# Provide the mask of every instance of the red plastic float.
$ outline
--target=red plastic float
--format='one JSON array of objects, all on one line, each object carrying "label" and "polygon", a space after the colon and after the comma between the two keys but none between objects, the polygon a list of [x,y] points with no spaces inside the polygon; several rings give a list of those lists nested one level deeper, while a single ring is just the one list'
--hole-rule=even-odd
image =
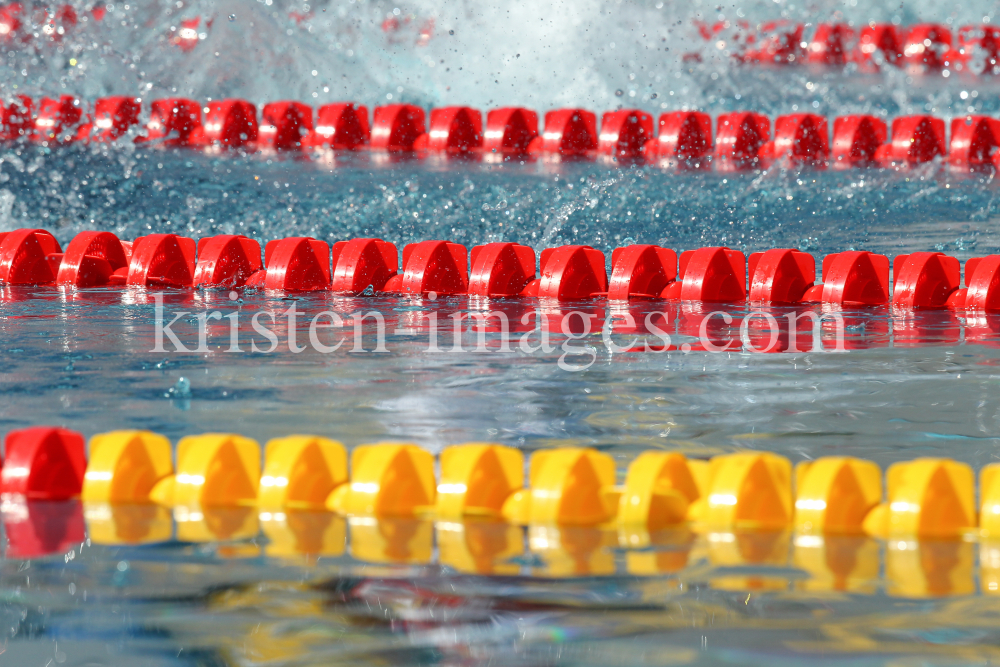
[{"label": "red plastic float", "polygon": [[147,135],[136,140],[137,142],[154,141],[160,141],[163,146],[191,146],[193,135],[197,129],[201,134],[201,105],[196,101],[180,98],[155,100],[151,105],[151,117],[147,125]]},{"label": "red plastic float", "polygon": [[315,128],[305,141],[308,145],[314,147],[328,147],[335,150],[355,150],[369,143],[371,133],[367,107],[350,103],[337,103],[321,106],[317,113]]},{"label": "red plastic float", "polygon": [[938,70],[944,68],[952,46],[952,34],[946,27],[936,24],[919,24],[910,27],[906,35],[903,46],[903,51],[905,62],[910,65],[916,65],[931,70]]},{"label": "red plastic float", "polygon": [[528,109],[516,107],[508,107],[489,111],[487,115],[487,126],[484,134],[483,147],[484,152],[507,154],[526,154],[531,143],[538,135],[538,117],[536,112]]},{"label": "red plastic float", "polygon": [[761,147],[760,155],[776,159],[787,157],[795,164],[801,164],[817,167],[825,167],[830,156],[828,123],[825,117],[814,114],[792,114],[778,117],[775,121],[775,138]]},{"label": "red plastic float", "polygon": [[713,148],[711,117],[706,113],[693,111],[663,113],[658,120],[659,130],[658,137],[647,142],[644,149],[647,156],[651,158],[655,157],[684,166],[697,167],[708,166],[709,158]]},{"label": "red plastic float", "polygon": [[42,229],[21,229],[6,233],[0,233],[0,284],[13,285],[46,285],[54,283],[63,257],[60,245],[52,234]]},{"label": "red plastic float", "polygon": [[222,148],[239,148],[257,141],[258,135],[258,125],[255,105],[238,98],[209,102],[203,124],[193,132],[192,143],[199,145],[210,145]]},{"label": "red plastic float", "polygon": [[67,246],[56,277],[56,284],[81,288],[126,284],[129,261],[129,252],[117,236],[109,232],[85,231],[77,234]]},{"label": "red plastic float", "polygon": [[370,288],[376,292],[382,292],[386,284],[398,271],[398,252],[395,245],[382,239],[368,238],[359,238],[348,241],[337,242],[332,247],[332,263],[333,267],[331,291],[359,294]]},{"label": "red plastic float", "polygon": [[14,2],[0,7],[0,41],[7,42],[13,41],[17,34],[21,28],[21,17],[23,14],[23,5],[19,2]]},{"label": "red plastic float", "polygon": [[889,261],[887,257],[866,251],[846,251],[828,255],[824,258],[822,266],[822,283],[814,286],[808,290],[803,298],[804,302],[819,302],[849,307],[884,305],[889,303]]},{"label": "red plastic float", "polygon": [[441,240],[430,240],[406,245],[403,250],[403,271],[390,279],[385,286],[384,291],[393,293],[414,294],[426,294],[432,292],[439,295],[467,294],[469,282],[467,252],[465,246]]},{"label": "red plastic float", "polygon": [[818,25],[814,34],[807,47],[806,62],[834,66],[845,65],[851,50],[850,46],[855,39],[856,34],[852,28],[843,23],[829,24],[824,23]]},{"label": "red plastic float", "polygon": [[543,135],[535,139],[529,149],[533,152],[571,156],[583,155],[597,148],[598,140],[596,117],[594,113],[583,109],[557,109],[545,113],[544,130]]},{"label": "red plastic float", "polygon": [[773,249],[751,254],[748,259],[749,291],[748,301],[753,303],[790,304],[800,302],[808,289],[813,286],[816,274],[814,258],[810,254],[794,249]]},{"label": "red plastic float", "polygon": [[743,61],[778,65],[789,64],[805,58],[802,47],[804,28],[803,24],[792,24],[784,20],[767,22],[759,27],[759,47],[749,49],[743,56]]},{"label": "red plastic float", "polygon": [[294,150],[303,148],[305,138],[313,131],[313,111],[310,106],[296,101],[282,101],[269,103],[264,106],[261,115],[261,122],[258,129],[257,140],[258,147],[271,150]]},{"label": "red plastic float", "polygon": [[677,257],[674,250],[648,244],[635,244],[614,249],[612,253],[612,270],[607,296],[608,300],[625,301],[635,298],[658,298],[665,288],[677,278]]},{"label": "red plastic float", "polygon": [[686,251],[680,254],[678,280],[668,285],[661,295],[665,299],[674,300],[712,302],[740,302],[746,300],[746,258],[742,252],[723,247],[708,247]]},{"label": "red plastic float", "polygon": [[569,245],[542,250],[540,257],[540,277],[530,282],[523,291],[522,295],[563,300],[577,300],[605,294],[608,286],[605,257],[602,252],[586,245]]},{"label": "red plastic float", "polygon": [[94,118],[93,122],[82,125],[77,132],[77,139],[99,142],[114,141],[126,133],[130,127],[138,123],[142,103],[136,98],[120,96],[99,98],[95,103]]},{"label": "red plastic float", "polygon": [[893,290],[892,305],[901,308],[945,308],[950,297],[961,286],[961,270],[959,260],[939,252],[915,252],[908,255],[897,255],[893,261]]},{"label": "red plastic float", "polygon": [[38,113],[34,120],[31,140],[38,142],[66,143],[73,140],[75,135],[75,129],[82,117],[79,99],[69,95],[62,95],[58,99],[44,98],[40,101]]},{"label": "red plastic float", "polygon": [[954,49],[950,59],[955,60],[959,59],[966,68],[970,61],[979,61],[984,66],[980,74],[989,75],[1000,73],[1000,27],[989,25],[978,25],[976,26],[964,26],[958,30],[958,44],[957,55]]},{"label": "red plastic float", "polygon": [[720,171],[755,168],[759,163],[760,149],[768,140],[770,133],[770,121],[766,116],[751,112],[734,112],[720,115],[717,120],[715,153]]},{"label": "red plastic float", "polygon": [[265,246],[265,269],[258,271],[248,278],[245,285],[252,287],[262,287],[269,290],[300,291],[313,291],[329,289],[331,282],[331,251],[328,243],[309,237],[292,237],[269,241]]},{"label": "red plastic float", "polygon": [[508,242],[497,242],[473,247],[470,254],[471,266],[468,290],[469,295],[495,298],[516,296],[520,294],[530,282],[534,280],[536,273],[535,266],[536,258],[534,250],[530,247]]},{"label": "red plastic float", "polygon": [[0,494],[11,494],[34,500],[66,500],[77,496],[81,493],[86,464],[84,438],[80,433],[62,428],[44,426],[12,431],[5,437],[5,460],[0,475]]},{"label": "red plastic float", "polygon": [[172,234],[152,234],[147,236],[137,238],[132,245],[132,252],[126,284],[135,287],[192,287],[195,268],[196,245],[193,239]]},{"label": "red plastic float", "polygon": [[951,122],[951,136],[948,155],[948,162],[951,167],[964,170],[979,170],[993,167],[993,160],[1000,145],[1000,121],[984,116],[967,116],[963,118],[954,118]]},{"label": "red plastic float", "polygon": [[597,151],[601,153],[616,158],[635,158],[641,156],[644,145],[654,138],[653,120],[651,115],[632,108],[603,113]]},{"label": "red plastic float", "polygon": [[968,259],[965,264],[965,278],[967,289],[957,290],[949,301],[949,307],[964,308],[970,311],[983,312],[995,312],[1000,311],[1000,255],[995,254],[984,257]]},{"label": "red plastic float", "polygon": [[198,29],[201,22],[201,17],[194,17],[188,19],[182,20],[180,26],[175,35],[171,37],[171,42],[185,52],[189,52],[197,46],[199,39]]},{"label": "red plastic float", "polygon": [[864,167],[876,164],[877,151],[887,140],[887,127],[885,122],[873,116],[867,115],[853,115],[836,118],[834,122],[832,161],[834,168],[845,168]]},{"label": "red plastic float", "polygon": [[407,152],[415,149],[414,143],[420,135],[425,134],[425,114],[423,109],[414,105],[406,104],[394,104],[374,108],[374,120],[371,132],[370,146],[373,150],[393,152]]},{"label": "red plastic float", "polygon": [[856,58],[861,64],[870,67],[875,67],[883,62],[895,66],[901,66],[903,62],[903,51],[902,40],[894,25],[890,24],[870,24],[861,30]]},{"label": "red plastic float", "polygon": [[880,147],[876,153],[876,158],[882,165],[911,165],[929,162],[937,157],[946,155],[945,132],[944,120],[927,115],[915,115],[895,118],[892,123],[892,137],[891,142]]},{"label": "red plastic float", "polygon": [[194,286],[206,285],[211,286],[238,287],[244,285],[251,275],[263,268],[260,244],[255,240],[239,235],[219,235],[199,239],[197,245],[197,261],[193,281]]},{"label": "red plastic float", "polygon": [[24,138],[30,135],[33,123],[32,117],[33,101],[29,96],[19,95],[0,104],[0,141],[12,141]]},{"label": "red plastic float", "polygon": [[483,142],[482,117],[480,111],[467,107],[446,107],[431,110],[429,132],[415,140],[414,148],[418,150],[427,150],[432,152],[463,153],[482,148]]}]

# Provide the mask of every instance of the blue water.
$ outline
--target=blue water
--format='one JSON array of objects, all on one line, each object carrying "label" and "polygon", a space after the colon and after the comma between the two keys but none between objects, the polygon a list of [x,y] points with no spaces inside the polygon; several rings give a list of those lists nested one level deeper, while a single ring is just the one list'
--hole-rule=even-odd
[{"label": "blue water", "polygon": [[[198,518],[153,511],[118,515],[72,503],[50,506],[7,503],[0,508],[5,539],[0,573],[0,665],[535,665],[742,664],[966,665],[996,662],[998,549],[993,543],[881,542],[858,538],[812,540],[789,534],[623,534],[603,529],[534,529],[396,521],[348,523],[329,514],[260,515],[244,510]],[[848,313],[848,353],[609,353],[597,333],[578,341],[555,335],[553,352],[428,352],[426,329],[410,335],[421,313],[439,313],[441,347],[452,345],[449,315],[480,307],[461,298],[407,299],[264,294],[199,291],[167,294],[167,310],[191,312],[176,328],[183,344],[196,347],[195,314],[241,312],[244,352],[230,352],[226,322],[212,328],[207,352],[155,352],[152,295],[134,291],[0,288],[0,431],[51,422],[92,434],[119,428],[147,428],[176,438],[205,431],[235,431],[263,441],[297,431],[332,436],[348,445],[402,438],[436,451],[449,444],[485,439],[531,450],[560,445],[594,446],[615,456],[620,472],[641,450],[670,449],[701,457],[742,449],[774,450],[796,461],[843,453],[889,463],[921,456],[950,456],[978,468],[998,459],[1000,321],[966,322],[946,313],[905,315],[887,309]],[[790,112],[960,115],[998,112],[998,83],[972,77],[743,67],[698,35],[691,22],[743,14],[756,20],[947,21],[954,27],[993,17],[993,6],[928,3],[753,3],[720,9],[713,3],[514,3],[495,10],[461,2],[287,4],[274,3],[115,3],[101,24],[82,23],[60,41],[29,40],[0,57],[0,91],[39,93],[178,95],[375,103],[581,105],[600,111],[628,103],[652,112],[682,107]],[[894,254],[936,248],[963,259],[999,251],[998,201],[993,175],[958,175],[935,163],[913,170],[810,171],[778,167],[744,174],[680,173],[651,165],[597,162],[393,160],[361,154],[324,159],[135,149],[128,141],[112,146],[62,148],[5,147],[0,154],[0,232],[31,225],[49,228],[64,244],[82,229],[110,230],[127,239],[155,230],[196,237],[239,232],[262,240],[303,234],[330,241],[376,235],[398,244],[443,237],[467,246],[506,239],[541,248],[583,242],[605,251],[636,241],[682,249],[724,244],[745,251],[794,246],[816,255],[854,248]],[[253,312],[283,313],[294,303],[301,313],[377,311],[387,320],[386,353],[250,352],[246,321]],[[198,47],[186,55],[161,40],[179,18],[215,16]],[[614,314],[599,301],[567,305],[603,319]],[[497,305],[520,317],[541,304],[514,301]],[[567,358],[586,370],[561,369],[563,343],[580,352]],[[110,544],[111,526],[143,544]],[[429,40],[419,36],[429,17],[436,19]],[[700,65],[681,60],[690,51],[702,54]],[[471,567],[470,544],[485,554]],[[298,23],[289,11],[313,15]]]}]

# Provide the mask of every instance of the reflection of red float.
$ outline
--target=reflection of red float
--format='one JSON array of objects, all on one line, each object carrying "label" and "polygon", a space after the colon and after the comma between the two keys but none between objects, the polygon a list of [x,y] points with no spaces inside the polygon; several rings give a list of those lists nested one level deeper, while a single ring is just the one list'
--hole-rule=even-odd
[{"label": "reflection of red float", "polygon": [[65,553],[84,542],[86,538],[85,524],[81,502],[77,500],[58,502],[34,500],[20,500],[8,503],[3,516],[4,528],[8,543],[5,557],[16,559],[31,559],[43,557],[48,555]]}]

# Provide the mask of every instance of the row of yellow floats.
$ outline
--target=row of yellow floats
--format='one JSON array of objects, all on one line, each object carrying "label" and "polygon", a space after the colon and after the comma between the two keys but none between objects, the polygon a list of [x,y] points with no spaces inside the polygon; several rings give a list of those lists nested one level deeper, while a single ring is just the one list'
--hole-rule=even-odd
[{"label": "row of yellow floats", "polygon": [[[880,468],[870,461],[834,456],[792,466],[786,458],[769,453],[743,452],[696,461],[674,452],[645,452],[633,460],[619,486],[613,457],[592,449],[566,448],[536,451],[531,457],[524,486],[524,456],[517,449],[479,442],[444,448],[436,465],[434,455],[410,443],[361,445],[348,454],[342,443],[316,436],[296,435],[269,441],[262,454],[256,441],[232,433],[186,437],[177,444],[175,470],[171,443],[164,436],[142,431],[121,431],[94,436],[82,494],[90,536],[100,543],[164,541],[174,535],[184,541],[246,540],[264,530],[269,555],[339,556],[349,544],[351,556],[370,563],[425,564],[436,560],[462,571],[498,574],[521,573],[525,546],[520,526],[527,525],[527,549],[543,561],[530,567],[532,573],[554,576],[604,575],[619,572],[616,553],[623,551],[626,571],[638,575],[677,573],[701,561],[715,568],[760,566],[761,572],[711,575],[712,586],[734,589],[788,588],[789,577],[766,569],[794,567],[810,575],[797,588],[872,592],[880,586],[882,561],[887,592],[908,597],[967,594],[974,591],[975,539],[979,538],[980,586],[985,593],[1000,593],[1000,493],[999,465],[982,470],[979,521],[974,507],[975,479],[970,466],[945,459],[919,459],[888,467],[884,495]],[[227,546],[234,556],[250,546]]]},{"label": "row of yellow floats", "polygon": [[980,509],[975,511],[975,477],[970,466],[949,459],[923,458],[888,467],[884,495],[881,470],[874,462],[848,457],[826,457],[792,466],[788,459],[765,451],[719,455],[707,461],[689,459],[678,452],[645,451],[630,463],[623,484],[618,485],[614,458],[590,448],[563,448],[535,451],[530,459],[525,487],[523,454],[517,449],[484,442],[449,446],[440,453],[440,473],[435,475],[435,458],[430,452],[409,443],[383,443],[357,446],[349,457],[342,443],[318,436],[294,435],[269,441],[264,447],[263,470],[259,443],[235,434],[209,434],[186,437],[178,441],[175,470],[171,443],[163,436],[144,431],[119,431],[93,436],[82,492],[84,502],[143,504],[193,508],[255,506],[259,508],[327,510],[343,515],[376,517],[493,518],[520,525],[595,526],[611,524],[653,531],[686,524],[696,530],[778,531],[792,529],[801,534],[866,534],[877,537],[956,539],[982,533],[1000,535],[1000,464],[987,465],[980,474]]}]

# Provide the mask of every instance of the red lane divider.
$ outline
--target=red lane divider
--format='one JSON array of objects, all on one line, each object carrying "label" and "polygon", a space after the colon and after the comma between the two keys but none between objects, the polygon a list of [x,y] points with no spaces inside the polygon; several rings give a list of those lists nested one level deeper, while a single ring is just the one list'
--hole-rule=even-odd
[{"label": "red lane divider", "polygon": [[[912,73],[937,73],[947,69],[966,72],[974,62],[984,76],[995,74],[1000,54],[1000,29],[989,24],[961,26],[955,34],[944,24],[924,23],[907,26],[871,23],[859,31],[846,23],[819,23],[807,37],[808,24],[798,24],[785,20],[765,22],[752,29],[752,21],[720,21],[711,26],[696,21],[700,34],[706,41],[727,43],[736,58],[743,63],[773,66],[791,66],[804,63],[837,67],[856,62],[862,72],[876,71],[882,67],[906,67]],[[691,52],[685,59],[700,60],[700,54]]]},{"label": "red lane divider", "polygon": [[924,163],[946,155],[945,128],[943,120],[925,115],[916,115],[897,118],[892,121],[892,137],[890,142],[878,148],[876,152],[876,160],[886,167],[895,164],[911,165]]},{"label": "red lane divider", "polygon": [[[556,109],[545,114],[544,131],[539,135],[537,113],[520,107],[490,110],[484,130],[480,111],[465,106],[431,109],[429,129],[423,108],[402,103],[375,108],[373,124],[369,125],[367,107],[351,103],[327,104],[318,110],[314,126],[312,107],[294,100],[264,104],[258,125],[257,107],[243,99],[215,100],[203,108],[194,100],[175,98],[152,101],[144,134],[133,141],[173,147],[275,151],[328,150],[370,150],[391,153],[523,156],[547,155],[644,161],[683,168],[703,168],[713,165],[721,171],[767,168],[777,160],[818,169],[878,166],[903,169],[944,157],[953,170],[993,169],[1000,157],[1000,121],[982,115],[952,118],[949,143],[944,121],[927,114],[894,118],[890,138],[885,121],[867,114],[834,118],[832,142],[826,117],[806,113],[777,116],[772,139],[770,118],[750,111],[728,112],[717,117],[714,142],[711,117],[701,111],[669,112],[659,116],[656,134],[652,116],[634,108],[603,113],[599,133],[596,114],[582,109]],[[36,114],[32,99],[21,96],[0,105],[0,141],[31,140],[53,145],[84,141],[107,142],[121,138],[139,122],[140,98],[110,97],[96,100],[92,119],[84,117],[82,101],[71,96],[41,100]]]},{"label": "red lane divider", "polygon": [[331,282],[331,251],[328,243],[308,237],[292,237],[283,239],[269,241],[265,247],[264,269],[258,270],[247,278],[245,285],[253,287],[262,287],[269,290],[296,291],[313,291],[329,289]]},{"label": "red lane divider", "polygon": [[127,248],[114,234],[107,232],[86,231],[77,234],[67,247],[58,269],[55,284],[83,288],[125,284],[131,255],[131,246]]},{"label": "red lane divider", "polygon": [[724,171],[747,169],[757,167],[762,156],[761,149],[768,142],[770,134],[770,121],[766,116],[751,112],[733,112],[718,116],[715,154],[718,168]]},{"label": "red lane divider", "polygon": [[331,288],[335,292],[362,293],[370,287],[375,293],[385,291],[386,283],[398,273],[398,253],[395,245],[380,239],[365,238],[336,242],[332,248],[332,260],[333,268]]},{"label": "red lane divider", "polygon": [[172,234],[153,234],[124,243],[111,232],[81,231],[63,251],[55,237],[45,229],[21,229],[0,234],[0,286],[61,286],[71,288],[122,286],[143,288],[244,287],[284,291],[329,291],[361,295],[380,293],[458,295],[493,298],[530,297],[567,301],[603,297],[616,302],[642,299],[763,304],[821,303],[853,308],[890,305],[905,309],[961,309],[1000,313],[1000,254],[970,259],[965,263],[965,288],[959,260],[937,251],[895,256],[890,266],[889,257],[864,250],[827,254],[822,261],[822,282],[816,282],[816,261],[812,255],[793,248],[773,249],[749,255],[726,247],[704,247],[677,254],[671,249],[649,244],[635,244],[612,250],[609,275],[606,255],[590,246],[572,245],[543,249],[537,258],[532,248],[508,241],[475,246],[469,253],[464,245],[434,239],[404,246],[401,263],[396,245],[378,238],[357,238],[333,244],[304,236],[271,240],[265,246],[262,260],[259,241],[240,235],[222,235],[196,240]]},{"label": "red lane divider", "polygon": [[395,104],[375,108],[374,115],[374,120],[371,133],[371,149],[376,150],[394,152],[406,152],[413,151],[416,140],[425,133],[425,114],[423,109],[414,105],[406,104]]},{"label": "red lane divider", "polygon": [[239,235],[220,235],[200,239],[197,244],[197,262],[193,277],[193,286],[208,285],[234,287],[243,286],[257,272],[263,269],[260,244],[255,240]]},{"label": "red lane divider", "polygon": [[748,269],[750,286],[748,300],[753,303],[782,304],[792,304],[802,302],[807,291],[813,287],[816,273],[814,258],[809,254],[793,249],[774,249],[759,253],[752,253],[748,259]]},{"label": "red lane divider", "polygon": [[371,135],[367,107],[348,103],[327,104],[318,109],[315,130],[306,138],[303,147],[325,147],[342,150],[353,150],[368,143]]},{"label": "red lane divider", "polygon": [[888,135],[886,122],[869,115],[853,115],[837,118],[834,123],[833,142],[833,167],[840,168],[867,167],[876,164],[876,155],[880,147],[886,142]]},{"label": "red lane divider", "polygon": [[310,106],[293,101],[267,103],[263,108],[261,116],[261,123],[258,129],[258,147],[265,149],[278,150],[288,150],[301,148],[306,137],[313,133],[313,110]]},{"label": "red lane divider", "polygon": [[195,268],[196,245],[193,239],[172,234],[152,234],[147,236],[137,238],[132,244],[132,252],[126,279],[127,286],[142,287],[192,287]]},{"label": "red lane divider", "polygon": [[471,267],[468,291],[470,295],[486,297],[510,297],[520,295],[530,283],[535,280],[535,271],[536,257],[533,248],[514,243],[491,243],[481,246],[474,246],[471,251]]},{"label": "red lane divider", "polygon": [[514,107],[491,110],[487,116],[487,125],[484,136],[483,151],[490,153],[513,154],[527,154],[530,143],[538,137],[538,117],[536,112],[524,108]]},{"label": "red lane divider", "polygon": [[465,246],[441,240],[430,240],[406,245],[403,250],[403,272],[392,277],[385,284],[384,291],[392,293],[413,294],[426,294],[432,292],[439,295],[466,294],[469,284],[467,253]]}]

